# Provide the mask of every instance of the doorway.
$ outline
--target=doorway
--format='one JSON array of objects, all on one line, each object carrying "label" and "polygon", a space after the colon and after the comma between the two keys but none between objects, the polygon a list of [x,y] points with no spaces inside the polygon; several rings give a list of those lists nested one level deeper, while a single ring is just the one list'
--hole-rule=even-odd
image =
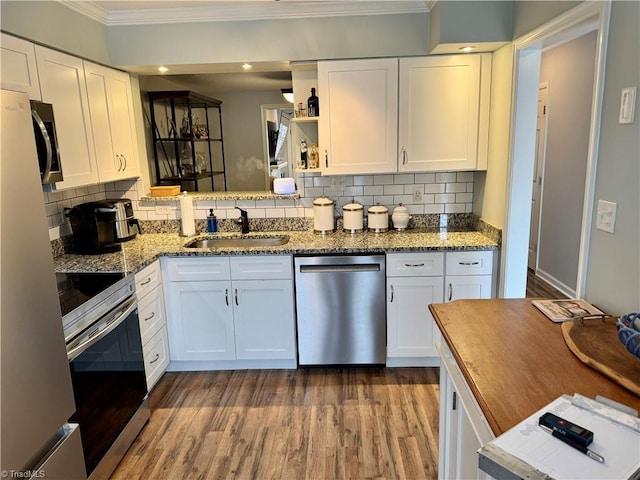
[{"label": "doorway", "polygon": [[596,32],[595,72],[591,98],[591,114],[589,120],[589,131],[583,212],[580,222],[580,236],[575,296],[580,297],[584,296],[589,240],[589,229],[591,224],[602,97],[604,82],[604,62],[610,10],[610,4],[606,2],[584,2],[571,10],[515,41],[515,64],[513,110],[513,124],[511,134],[510,166],[507,190],[507,209],[503,234],[503,261],[501,267],[501,295],[506,298],[525,298],[533,187],[531,180],[534,173],[538,95],[542,52],[544,48],[561,44],[592,31]]}]

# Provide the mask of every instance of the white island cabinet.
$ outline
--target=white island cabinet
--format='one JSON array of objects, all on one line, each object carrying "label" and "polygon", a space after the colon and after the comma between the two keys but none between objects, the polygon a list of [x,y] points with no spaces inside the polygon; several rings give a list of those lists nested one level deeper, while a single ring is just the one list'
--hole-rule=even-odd
[{"label": "white island cabinet", "polygon": [[171,354],[171,370],[233,369],[238,368],[296,368],[295,331],[292,261],[290,256],[270,255],[244,255],[236,256],[177,258],[167,258],[165,265],[166,300]]}]

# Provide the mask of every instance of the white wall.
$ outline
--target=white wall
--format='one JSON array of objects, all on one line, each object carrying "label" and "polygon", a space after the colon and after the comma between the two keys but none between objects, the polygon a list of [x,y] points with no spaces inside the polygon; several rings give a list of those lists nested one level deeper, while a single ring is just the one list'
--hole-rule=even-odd
[{"label": "white wall", "polygon": [[601,199],[618,203],[615,230],[613,234],[595,229],[595,217],[593,223],[587,277],[587,299],[611,313],[620,314],[640,311],[640,102],[637,97],[634,124],[621,126],[618,122],[621,89],[630,86],[640,87],[640,58],[636,49],[630,50],[630,46],[640,46],[640,2],[614,1],[612,7],[608,46],[601,129],[599,145],[595,200]]},{"label": "white wall", "polygon": [[588,151],[591,114],[591,100],[593,89],[597,34],[592,32],[542,53],[540,83],[548,81],[546,153],[543,182],[538,269],[543,271],[546,276],[575,292],[577,280]]}]

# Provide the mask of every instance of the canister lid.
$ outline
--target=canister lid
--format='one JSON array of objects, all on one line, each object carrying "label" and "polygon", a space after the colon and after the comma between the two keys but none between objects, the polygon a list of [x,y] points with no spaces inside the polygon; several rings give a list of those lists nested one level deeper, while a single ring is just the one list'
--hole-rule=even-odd
[{"label": "canister lid", "polygon": [[369,206],[368,213],[373,214],[387,214],[388,212],[388,208],[384,206],[378,204],[370,207]]},{"label": "canister lid", "polygon": [[394,209],[394,213],[407,213],[409,212],[408,208],[401,203],[396,207]]},{"label": "canister lid", "polygon": [[350,203],[343,206],[343,210],[348,211],[356,211],[363,210],[363,205],[360,204],[356,202],[352,202],[354,203]]},{"label": "canister lid", "polygon": [[313,205],[318,206],[329,206],[334,205],[334,201],[326,197],[320,197],[316,199],[315,199],[313,203]]}]

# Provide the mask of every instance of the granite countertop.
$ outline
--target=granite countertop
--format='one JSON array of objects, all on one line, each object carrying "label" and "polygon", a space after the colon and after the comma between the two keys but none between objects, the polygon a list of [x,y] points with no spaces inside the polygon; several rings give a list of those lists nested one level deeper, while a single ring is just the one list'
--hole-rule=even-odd
[{"label": "granite countertop", "polygon": [[258,237],[285,236],[289,238],[288,243],[279,246],[243,247],[222,247],[213,249],[195,248],[188,248],[184,246],[196,239],[215,237],[238,237],[239,233],[219,233],[215,235],[200,234],[189,237],[183,237],[174,233],[143,234],[123,244],[120,252],[95,255],[64,254],[54,258],[54,267],[57,272],[123,272],[127,274],[135,273],[162,256],[174,256],[250,255],[261,254],[323,254],[409,252],[459,250],[494,250],[498,248],[497,243],[478,231],[437,229],[422,228],[403,232],[391,231],[379,234],[366,232],[352,235],[340,231],[327,235],[318,235],[310,231],[279,231],[250,233],[242,237]]}]

